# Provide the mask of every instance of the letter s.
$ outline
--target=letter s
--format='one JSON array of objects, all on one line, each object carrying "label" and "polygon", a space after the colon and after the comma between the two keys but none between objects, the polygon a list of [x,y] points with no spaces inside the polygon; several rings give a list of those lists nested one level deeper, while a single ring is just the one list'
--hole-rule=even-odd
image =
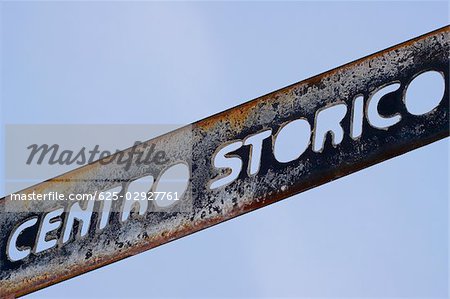
[{"label": "letter s", "polygon": [[214,156],[213,165],[217,168],[226,168],[227,170],[231,170],[231,174],[229,171],[225,176],[220,177],[211,183],[210,186],[211,189],[215,189],[230,183],[238,177],[240,172],[242,168],[242,160],[238,156],[234,155],[230,155],[229,153],[238,149],[242,146],[242,141],[236,141],[225,146],[220,149]]}]

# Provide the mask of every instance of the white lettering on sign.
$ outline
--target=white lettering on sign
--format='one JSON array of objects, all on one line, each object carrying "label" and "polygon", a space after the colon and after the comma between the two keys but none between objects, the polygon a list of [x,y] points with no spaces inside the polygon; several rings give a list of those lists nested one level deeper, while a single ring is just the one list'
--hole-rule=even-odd
[{"label": "white lettering on sign", "polygon": [[[79,201],[74,202],[68,209],[64,221],[62,215],[65,209],[59,208],[44,214],[39,222],[38,217],[34,216],[29,218],[24,221],[13,230],[10,236],[7,247],[7,255],[8,259],[14,262],[22,260],[32,253],[36,254],[52,248],[60,244],[61,246],[73,239],[82,238],[88,234],[92,219],[95,202],[99,203],[100,209],[99,208],[100,215],[97,227],[98,230],[102,230],[107,226],[112,209],[112,205],[115,200],[123,199],[120,209],[121,219],[123,222],[128,220],[135,206],[139,205],[138,211],[141,216],[147,213],[149,194],[156,194],[154,200],[157,205],[164,208],[171,206],[184,195],[187,189],[190,177],[190,172],[187,165],[183,163],[178,163],[169,167],[161,172],[159,177],[155,184],[152,176],[148,176],[131,182],[124,192],[119,192],[123,187],[116,187],[100,192],[96,198],[93,196],[80,196]],[[18,240],[25,230],[39,223],[34,249],[27,247],[18,245]],[[171,184],[169,186],[173,188],[175,192],[164,192],[159,189],[163,188],[168,188],[167,186],[158,188],[157,184],[163,185],[167,185],[168,177]],[[79,222],[77,226],[78,230],[72,234],[75,226],[75,221]],[[157,192],[146,192],[153,187]],[[167,199],[161,198],[160,194],[166,194]],[[61,228],[60,236],[54,233]],[[142,190],[138,190],[138,187],[142,187]],[[122,197],[118,196],[122,193]]]},{"label": "white lettering on sign", "polygon": [[[336,102],[330,106],[316,110],[313,128],[306,118],[301,117],[282,124],[276,132],[268,129],[251,134],[241,140],[231,140],[218,147],[212,158],[212,167],[221,174],[211,179],[208,184],[210,189],[217,189],[233,183],[240,175],[243,165],[242,157],[232,153],[244,146],[249,147],[248,166],[245,170],[248,176],[255,176],[260,170],[262,161],[264,140],[272,138],[272,155],[279,163],[287,163],[300,159],[309,147],[314,153],[321,153],[324,149],[327,136],[331,135],[331,143],[335,148],[340,145],[346,134],[355,141],[364,134],[363,129],[364,119],[374,129],[387,130],[401,121],[402,117],[398,112],[386,117],[379,113],[379,104],[383,97],[400,89],[400,83],[393,82],[377,89],[366,98],[361,95],[356,95],[349,108],[345,102]],[[95,199],[90,193],[83,207],[79,201],[67,207],[66,216],[62,217],[64,209],[60,208],[45,213],[39,218],[35,216],[25,219],[11,231],[7,246],[7,257],[14,262],[22,260],[32,254],[36,254],[82,237],[88,234],[93,215],[95,202],[101,201],[97,227],[97,231],[104,229],[108,224],[112,208],[112,200],[123,199],[121,206],[120,219],[123,223],[131,218],[144,216],[148,211],[148,194],[156,195],[155,207],[164,210],[172,206],[174,202],[157,199],[158,193],[170,193],[171,188],[175,188],[180,199],[188,188],[191,174],[186,164],[179,162],[162,171],[155,180],[151,175],[130,182],[127,186],[114,188],[100,192]],[[414,115],[422,115],[426,113],[432,113],[442,100],[445,90],[444,78],[438,71],[427,71],[416,76],[404,89],[402,99],[408,113]],[[437,89],[429,98],[422,98],[427,103],[418,103],[417,95],[419,86],[423,85],[424,80],[432,80],[431,86]],[[25,231],[39,224],[34,246],[21,246],[20,237]],[[349,132],[345,132],[342,122],[346,115],[350,116]],[[76,219],[78,223],[77,230],[73,233]],[[139,215],[132,215],[133,210]],[[57,234],[58,229],[61,233]]]},{"label": "white lettering on sign", "polygon": [[[340,102],[318,109],[315,115],[313,132],[308,121],[303,118],[296,119],[283,124],[275,134],[269,135],[270,129],[251,136],[252,139],[258,140],[259,150],[263,140],[269,137],[273,137],[273,154],[276,160],[281,163],[287,163],[299,159],[310,145],[315,153],[319,153],[323,151],[327,134],[331,135],[333,147],[337,147],[343,140],[345,133],[341,123],[345,116],[350,113],[350,129],[349,136],[354,140],[359,139],[363,133],[362,129],[364,117],[372,128],[387,130],[401,120],[401,115],[397,113],[386,117],[379,113],[378,106],[381,99],[386,95],[397,91],[401,84],[393,82],[377,89],[369,95],[369,99],[365,101],[363,95],[357,95],[353,100],[349,111],[346,103]],[[421,74],[411,81],[404,91],[403,97],[408,113],[415,115],[420,115],[431,112],[442,100],[445,89],[444,77],[439,72],[429,71]],[[222,170],[225,174],[211,180],[209,185],[212,190],[230,184],[238,178],[242,165],[241,157],[230,153],[237,150],[246,143],[247,137],[244,141],[236,140],[229,141],[226,146],[220,147],[213,157],[213,166]],[[426,103],[421,105],[413,102],[418,102],[408,90],[408,86],[417,90],[416,86],[425,78],[432,81],[430,85],[437,89],[430,98],[423,95],[421,100]],[[262,153],[254,154],[254,150],[250,149],[249,162],[250,174],[255,175],[258,171]],[[404,99],[406,94],[408,98]]]}]

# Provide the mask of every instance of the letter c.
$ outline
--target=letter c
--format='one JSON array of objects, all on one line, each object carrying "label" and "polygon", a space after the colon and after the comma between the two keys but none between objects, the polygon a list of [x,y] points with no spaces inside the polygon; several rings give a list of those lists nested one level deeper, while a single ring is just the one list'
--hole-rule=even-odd
[{"label": "letter c", "polygon": [[20,234],[27,228],[31,227],[37,223],[37,217],[36,217],[29,219],[18,226],[13,232],[9,240],[8,244],[7,255],[10,260],[14,262],[23,259],[29,255],[31,251],[31,248],[26,248],[21,250],[17,248],[17,240]]}]

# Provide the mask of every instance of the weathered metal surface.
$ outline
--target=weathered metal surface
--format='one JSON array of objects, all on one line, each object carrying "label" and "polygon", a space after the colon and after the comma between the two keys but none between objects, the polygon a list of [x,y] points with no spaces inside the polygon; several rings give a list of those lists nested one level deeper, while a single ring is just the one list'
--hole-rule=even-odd
[{"label": "weathered metal surface", "polygon": [[[0,298],[20,296],[165,243],[261,207],[380,162],[449,136],[449,26],[274,92],[149,141],[168,154],[169,164],[183,161],[189,165],[191,170],[188,190],[180,201],[166,209],[157,209],[151,202],[145,215],[134,214],[124,223],[120,219],[122,201],[115,202],[107,226],[98,230],[100,203],[96,202],[87,235],[80,236],[78,222],[68,242],[62,240],[63,225],[48,234],[46,239],[57,239],[57,244],[52,248],[36,253],[36,240],[43,217],[60,206],[65,212],[55,219],[64,225],[72,202],[36,201],[14,201],[8,196],[0,200]],[[325,135],[324,150],[314,151],[311,142],[299,158],[287,163],[278,162],[272,151],[277,134],[287,122],[304,118],[312,127],[310,141],[315,136],[317,111],[338,103],[344,103],[348,109],[341,123],[344,134],[342,141],[332,145],[330,134]],[[24,190],[23,193],[57,191],[63,193],[91,193],[120,186],[123,195],[130,181],[149,174],[158,177],[164,166],[138,166],[134,164],[127,172],[118,164],[102,165],[96,162]],[[251,176],[247,171],[250,160],[251,145],[244,145],[231,154],[240,158],[243,166],[238,178],[227,185],[211,190],[209,186],[214,177],[230,174],[213,166],[214,156],[218,149],[232,141],[244,140],[249,136],[271,128],[272,135],[263,141],[259,171]],[[445,77],[445,89],[443,100],[431,111],[422,115],[412,115],[405,107],[403,96],[409,82],[420,73],[430,70],[439,71]],[[386,129],[375,128],[368,122],[366,113],[363,118],[362,135],[355,139],[350,136],[353,100],[358,95],[364,96],[365,109],[367,113],[367,102],[377,89],[393,82],[401,84],[398,90],[383,97],[377,111],[387,117],[399,113],[402,120]],[[18,225],[31,217],[37,217],[36,223],[23,231],[12,245],[8,241]],[[22,259],[13,262],[7,254],[9,245],[23,251],[32,246],[31,253]]]}]

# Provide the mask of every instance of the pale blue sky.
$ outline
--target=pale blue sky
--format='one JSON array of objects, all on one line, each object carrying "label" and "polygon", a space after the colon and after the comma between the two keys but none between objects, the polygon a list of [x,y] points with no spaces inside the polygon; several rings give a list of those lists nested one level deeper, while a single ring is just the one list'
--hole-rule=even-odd
[{"label": "pale blue sky", "polygon": [[[448,2],[231,2],[161,2],[1,1],[1,124],[38,124],[131,123],[186,124],[269,92],[448,24]],[[448,294],[448,141],[444,140],[231,221],[35,293],[27,298],[170,297],[330,297],[397,297],[446,298]],[[3,157],[3,142],[0,151]]]}]

